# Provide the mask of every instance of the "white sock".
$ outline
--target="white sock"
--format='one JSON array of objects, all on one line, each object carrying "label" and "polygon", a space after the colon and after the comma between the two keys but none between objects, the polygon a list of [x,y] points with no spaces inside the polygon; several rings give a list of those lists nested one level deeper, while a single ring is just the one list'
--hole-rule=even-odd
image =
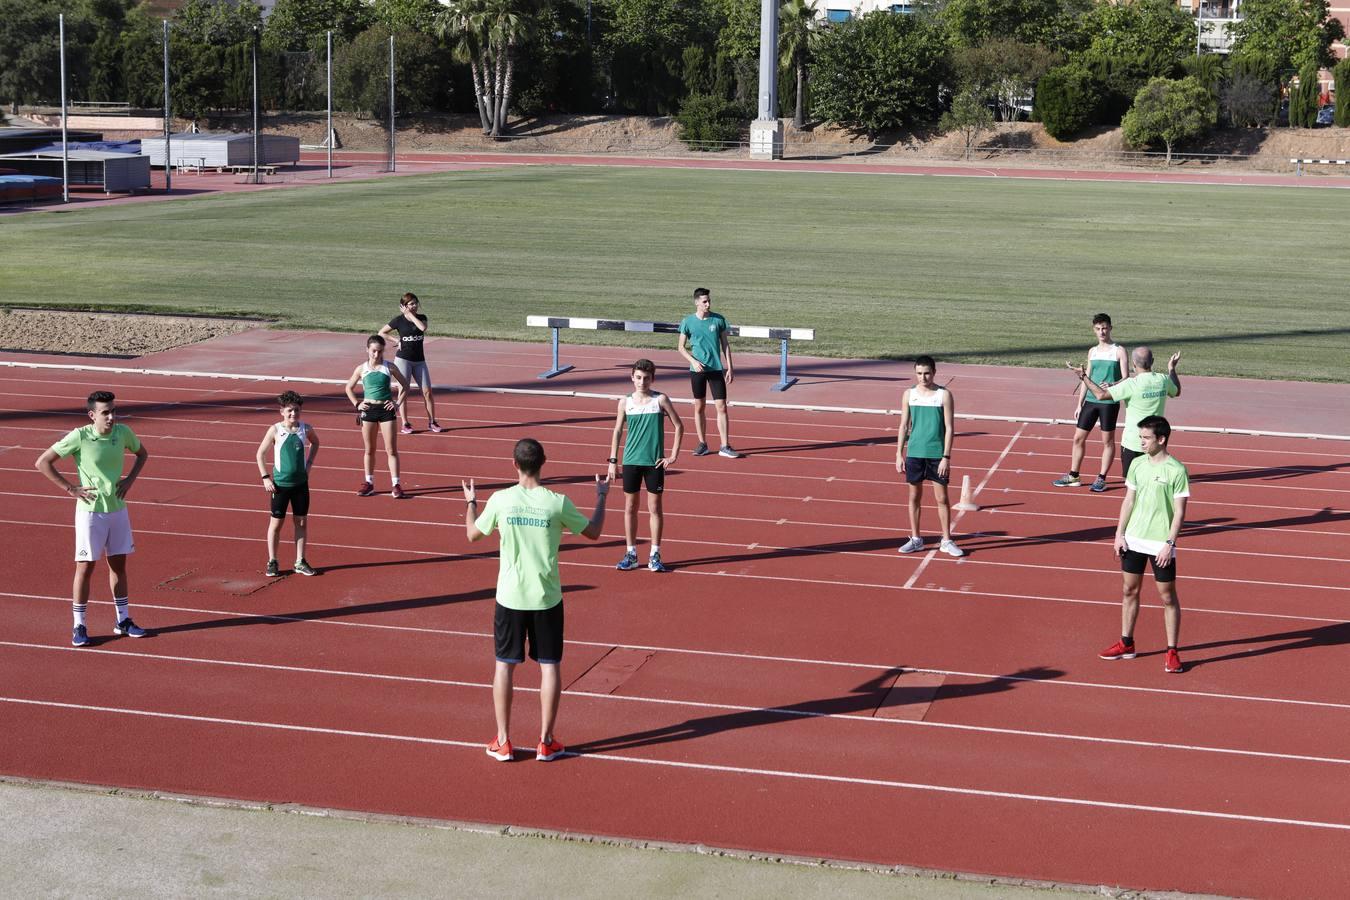
[{"label": "white sock", "polygon": [[116,622],[119,623],[129,618],[129,607],[128,598],[114,598],[114,603],[116,610]]},{"label": "white sock", "polygon": [[86,624],[85,619],[87,608],[87,604],[73,604],[73,626],[83,626]]},{"label": "white sock", "polygon": [[393,486],[397,486],[400,484],[400,480],[398,478],[394,478],[392,482]]},{"label": "white sock", "polygon": [[371,484],[373,483],[373,475],[368,473],[365,476],[366,483]]},{"label": "white sock", "polygon": [[628,545],[627,552],[631,554],[636,554],[636,549],[637,549],[635,545]]},{"label": "white sock", "polygon": [[650,548],[650,553],[653,555],[659,555],[660,551],[659,544],[653,543]]}]

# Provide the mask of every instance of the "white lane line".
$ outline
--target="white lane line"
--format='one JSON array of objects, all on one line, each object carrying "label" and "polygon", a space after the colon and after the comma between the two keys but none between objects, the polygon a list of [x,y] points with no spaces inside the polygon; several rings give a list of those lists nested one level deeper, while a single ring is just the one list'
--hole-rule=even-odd
[{"label": "white lane line", "polygon": [[[1065,687],[1077,687],[1188,698],[1194,697],[1245,702],[1264,702],[1306,707],[1350,710],[1350,703],[1308,700],[1257,695],[1226,694],[1219,692],[1158,688],[956,670],[897,666],[893,663],[877,663],[784,656],[659,645],[638,644],[614,640],[594,641],[568,639],[568,644],[606,649],[616,646],[667,653],[864,670],[896,670],[904,672]],[[278,615],[161,605],[137,602],[138,608],[207,616],[289,622],[479,639],[492,638],[490,632],[347,621],[310,615]],[[69,603],[68,597],[0,592],[0,597]],[[110,601],[90,600],[93,606],[111,605]],[[1340,624],[1341,620],[1326,620]]]},{"label": "white lane line", "polygon": [[[837,555],[896,560],[894,549],[857,551],[805,546],[775,545],[758,542],[747,548],[745,541],[718,541],[703,539],[666,538],[663,543],[705,547],[721,547],[737,550],[760,550],[769,555],[780,550],[803,555]],[[460,528],[458,524],[439,521],[420,520],[407,517],[388,518],[364,515],[360,516],[310,512],[309,518],[358,524],[362,522]],[[1187,546],[1185,554],[1239,555],[1245,557],[1341,563],[1350,563],[1350,558],[1267,553]],[[220,512],[256,516],[259,508],[159,501],[143,501],[148,509],[179,509],[194,512]],[[1110,547],[1104,540],[1091,542],[1044,538],[1034,535],[1017,535],[1009,533],[992,539],[1011,545],[1014,541],[1030,545],[1065,544]],[[737,523],[786,524],[816,528],[870,528],[875,526],[844,525],[783,519],[777,520],[738,516]],[[49,491],[38,493],[0,490],[0,496],[68,504],[69,498]],[[671,513],[672,517],[723,523],[726,517],[693,513]],[[259,489],[257,483],[228,483],[257,495]],[[1033,565],[990,560],[981,562],[986,565]],[[1115,568],[1099,569],[1083,568],[1083,572],[1114,572]],[[814,502],[822,498],[805,497],[797,500]],[[606,537],[623,537],[616,533]],[[174,479],[176,483],[192,483]],[[345,494],[350,492],[331,490]],[[1195,536],[1187,531],[1187,537]]]},{"label": "white lane line", "polygon": [[[673,574],[689,577],[721,577],[757,581],[777,582],[878,590],[891,592],[908,590],[948,594],[955,593],[965,597],[1038,601],[1097,606],[1118,606],[1118,601],[1098,600],[982,590],[964,591],[938,586],[899,586],[892,582],[876,583],[758,574],[680,569]],[[458,553],[447,551],[419,550],[407,547],[380,547],[322,542],[310,539],[309,546],[318,548],[383,553],[406,556],[441,558],[445,561],[487,559],[495,555],[495,550],[476,553]],[[1187,612],[1323,623],[1342,623],[1344,619],[1269,612],[1219,609],[1188,605]],[[138,527],[137,533],[169,537],[249,543],[257,541],[256,536],[239,536],[152,530]],[[0,519],[0,525],[6,524],[74,530],[74,524]],[[612,566],[606,563],[590,563],[560,558],[559,567],[610,570]],[[1257,583],[1244,579],[1220,579],[1191,575],[1190,579],[1247,585]],[[1026,567],[1025,564],[980,562],[983,566]],[[1116,571],[1081,568],[1080,572],[1100,574]],[[1312,586],[1319,589],[1350,591],[1350,587]],[[1142,609],[1162,608],[1154,604],[1143,603]],[[586,549],[582,544],[564,548],[571,550]],[[967,566],[975,560],[962,560]],[[1271,586],[1286,587],[1282,582]]]},{"label": "white lane line", "polygon": [[[670,698],[660,698],[629,694],[612,694],[567,690],[565,695],[607,702],[646,704],[728,712],[748,712],[778,715],[787,718],[815,718],[867,723],[883,727],[912,727],[1152,749],[1160,749],[1341,765],[1350,765],[1350,759],[1235,748],[1131,739],[932,721],[880,718],[869,715],[819,712],[788,707],[764,707]],[[95,659],[110,656],[174,663],[184,663],[335,677],[487,690],[493,688],[491,683],[262,663],[103,649],[93,653],[73,647],[0,640],[0,645],[22,649],[78,654]],[[536,694],[539,689],[518,686],[516,690]]]},{"label": "white lane line", "polygon": [[[1062,796],[991,790],[892,780],[637,757],[599,751],[567,754],[577,759],[627,763],[720,773],[949,794],[975,797],[1056,804],[1286,826],[1343,831],[1350,831],[1350,824],[1194,809],[1114,802]],[[218,725],[465,748],[481,752],[482,743],[449,739],[227,718],[157,712],[137,709],[57,702],[0,696],[0,702],[39,707]]]},{"label": "white lane line", "polygon": [[[974,491],[973,496],[978,496],[991,479],[1001,463],[1006,459],[1013,446],[1024,431],[1026,426],[1022,424],[1012,436],[1003,450],[987,471],[984,477]],[[918,578],[940,551],[936,548],[927,554],[906,582],[903,588],[912,589]],[[964,510],[960,510],[951,522],[953,526],[964,514]],[[924,487],[921,482],[920,488]]]}]

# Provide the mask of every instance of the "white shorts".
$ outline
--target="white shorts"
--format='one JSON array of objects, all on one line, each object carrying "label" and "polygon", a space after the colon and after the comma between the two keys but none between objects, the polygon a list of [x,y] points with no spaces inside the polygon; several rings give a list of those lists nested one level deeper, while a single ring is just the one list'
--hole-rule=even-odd
[{"label": "white shorts", "polygon": [[395,356],[394,363],[402,375],[412,384],[417,384],[421,389],[430,386],[431,382],[428,366],[425,361],[411,361]]},{"label": "white shorts", "polygon": [[127,508],[107,513],[94,512],[77,508],[75,515],[75,562],[94,561],[104,555],[113,556],[134,553],[134,541]]}]

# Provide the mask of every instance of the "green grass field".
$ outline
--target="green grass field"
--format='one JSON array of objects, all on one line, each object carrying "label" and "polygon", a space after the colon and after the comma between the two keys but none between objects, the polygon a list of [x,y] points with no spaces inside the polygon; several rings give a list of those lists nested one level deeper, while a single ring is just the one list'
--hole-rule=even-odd
[{"label": "green grass field", "polygon": [[[1185,373],[1345,381],[1350,368],[1350,258],[1343,246],[1347,196],[1343,191],[858,175],[634,169],[521,167],[0,217],[0,294],[6,304],[264,315],[291,327],[369,331],[390,318],[404,289],[420,294],[436,334],[543,341],[547,332],[523,327],[528,312],[674,321],[692,309],[692,287],[711,287],[715,306],[734,323],[815,327],[819,339],[799,352],[826,356],[907,358],[926,351],[945,361],[1050,366],[1081,356],[1091,342],[1090,316],[1101,309],[1113,314],[1118,341],[1183,351]],[[594,343],[596,332],[578,332],[565,339]],[[742,349],[774,349],[764,342],[742,342]]]}]

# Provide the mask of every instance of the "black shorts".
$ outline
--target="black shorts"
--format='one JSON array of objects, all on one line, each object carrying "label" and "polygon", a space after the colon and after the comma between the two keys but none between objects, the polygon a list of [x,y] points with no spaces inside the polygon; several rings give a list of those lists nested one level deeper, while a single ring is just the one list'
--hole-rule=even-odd
[{"label": "black shorts", "polygon": [[293,513],[297,516],[307,516],[310,500],[310,495],[308,482],[288,487],[277,485],[271,495],[271,518],[285,519],[288,504]]},{"label": "black shorts", "polygon": [[392,421],[396,418],[396,410],[386,409],[382,402],[373,402],[362,411],[357,412],[357,424],[368,422],[377,423]]},{"label": "black shorts", "polygon": [[514,610],[496,603],[494,615],[495,658],[501,662],[516,664],[524,662],[527,639],[530,658],[544,664],[558,664],[562,659],[564,644],[564,619],[563,604],[561,599],[558,604],[546,610]]},{"label": "black shorts", "polygon": [[693,400],[704,400],[708,389],[710,389],[714,400],[725,400],[727,396],[727,391],[724,371],[705,368],[702,372],[690,371]]},{"label": "black shorts", "polygon": [[1102,432],[1114,432],[1117,426],[1117,421],[1121,403],[1101,403],[1083,402],[1077,421],[1077,427],[1089,432],[1097,422]]},{"label": "black shorts", "polygon": [[905,456],[905,477],[908,484],[919,484],[926,480],[946,486],[949,482],[949,476],[939,476],[938,469],[942,458],[921,458]]},{"label": "black shorts", "polygon": [[1120,449],[1122,472],[1122,479],[1127,476],[1132,462],[1145,454],[1139,451],[1134,451],[1122,446]]},{"label": "black shorts", "polygon": [[1147,564],[1152,565],[1155,582],[1173,582],[1176,578],[1176,558],[1175,553],[1167,566],[1161,568],[1157,565],[1155,556],[1127,549],[1121,557],[1121,567],[1123,572],[1135,575],[1143,575]]},{"label": "black shorts", "polygon": [[663,492],[664,483],[665,467],[661,466],[641,466],[624,464],[623,469],[623,490],[625,494],[637,494],[644,482],[648,493],[658,494]]}]

